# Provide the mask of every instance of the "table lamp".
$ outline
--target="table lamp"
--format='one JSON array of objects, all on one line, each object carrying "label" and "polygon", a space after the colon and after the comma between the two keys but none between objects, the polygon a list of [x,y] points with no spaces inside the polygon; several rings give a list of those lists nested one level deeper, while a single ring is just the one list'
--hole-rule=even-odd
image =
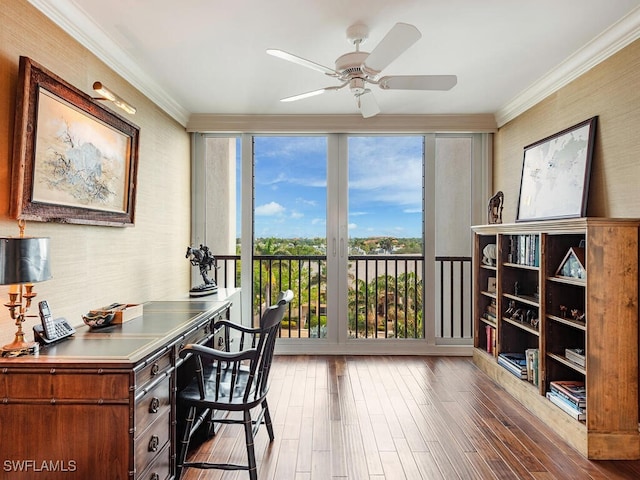
[{"label": "table lamp", "polygon": [[9,302],[4,304],[8,308],[17,328],[14,341],[2,347],[2,356],[16,356],[37,351],[37,342],[25,342],[22,324],[25,320],[33,298],[37,295],[33,290],[33,283],[41,282],[51,278],[49,259],[49,238],[24,237],[24,223],[19,223],[20,229],[20,237],[0,237],[0,285],[10,285],[9,294]]}]

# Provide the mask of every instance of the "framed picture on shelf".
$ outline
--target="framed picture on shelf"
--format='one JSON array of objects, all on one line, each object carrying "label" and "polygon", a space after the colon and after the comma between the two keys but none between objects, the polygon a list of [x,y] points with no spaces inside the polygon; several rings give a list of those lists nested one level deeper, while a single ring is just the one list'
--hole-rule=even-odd
[{"label": "framed picture on shelf", "polygon": [[593,117],[569,128],[525,147],[516,222],[552,219],[582,217],[586,216],[587,199],[591,164],[593,153],[597,117]]},{"label": "framed picture on shelf", "polygon": [[126,119],[99,104],[90,96],[66,82],[27,57],[20,57],[20,65],[17,94],[12,176],[11,217],[18,219],[52,222],[120,226],[134,225],[134,219],[138,154],[139,128]]}]

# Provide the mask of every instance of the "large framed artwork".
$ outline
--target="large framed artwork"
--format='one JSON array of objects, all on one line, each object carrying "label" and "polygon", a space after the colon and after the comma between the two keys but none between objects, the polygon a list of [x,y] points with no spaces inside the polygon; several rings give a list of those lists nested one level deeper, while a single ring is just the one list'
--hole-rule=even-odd
[{"label": "large framed artwork", "polygon": [[593,117],[558,133],[525,147],[516,222],[520,222],[547,219],[554,219],[584,217],[586,213],[591,164],[593,153],[597,117]]},{"label": "large framed artwork", "polygon": [[21,57],[17,94],[12,175],[11,216],[18,219],[52,222],[115,226],[129,226],[134,224],[139,134],[139,128],[126,119],[99,104],[90,96],[66,82],[27,57]]}]

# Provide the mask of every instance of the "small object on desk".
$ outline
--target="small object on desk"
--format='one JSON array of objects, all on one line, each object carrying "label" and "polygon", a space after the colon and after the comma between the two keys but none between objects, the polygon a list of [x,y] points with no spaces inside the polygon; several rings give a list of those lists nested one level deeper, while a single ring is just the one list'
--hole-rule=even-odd
[{"label": "small object on desk", "polygon": [[115,317],[115,311],[105,311],[101,312],[95,311],[91,311],[84,315],[81,316],[85,324],[94,329],[106,327],[112,324],[112,322]]},{"label": "small object on desk", "polygon": [[208,272],[212,267],[217,268],[216,260],[207,246],[201,244],[199,249],[191,247],[187,247],[186,255],[192,266],[198,266],[204,283],[190,289],[190,297],[198,297],[205,296],[217,293],[218,289],[215,281],[208,276]]},{"label": "small object on desk", "polygon": [[83,319],[86,324],[92,328],[99,328],[114,324],[121,324],[126,322],[141,315],[144,307],[140,304],[113,303],[107,306],[97,309],[92,310],[87,314],[83,316]]}]

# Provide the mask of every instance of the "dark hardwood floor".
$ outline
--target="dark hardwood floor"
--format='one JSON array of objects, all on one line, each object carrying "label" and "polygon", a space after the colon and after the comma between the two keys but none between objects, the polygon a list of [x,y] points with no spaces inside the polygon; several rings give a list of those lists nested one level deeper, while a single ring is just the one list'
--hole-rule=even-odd
[{"label": "dark hardwood floor", "polygon": [[[589,461],[567,444],[474,366],[470,358],[445,357],[363,356],[277,356],[274,363],[269,401],[274,423],[275,441],[269,445],[266,429],[262,426],[256,438],[256,454],[258,458],[258,477],[262,480],[322,480],[343,479],[360,480],[437,479],[580,479],[640,479],[640,461]],[[189,458],[246,463],[244,435],[241,427],[223,426],[216,436],[193,449]],[[210,479],[248,479],[248,473],[187,469],[183,480]]]}]

